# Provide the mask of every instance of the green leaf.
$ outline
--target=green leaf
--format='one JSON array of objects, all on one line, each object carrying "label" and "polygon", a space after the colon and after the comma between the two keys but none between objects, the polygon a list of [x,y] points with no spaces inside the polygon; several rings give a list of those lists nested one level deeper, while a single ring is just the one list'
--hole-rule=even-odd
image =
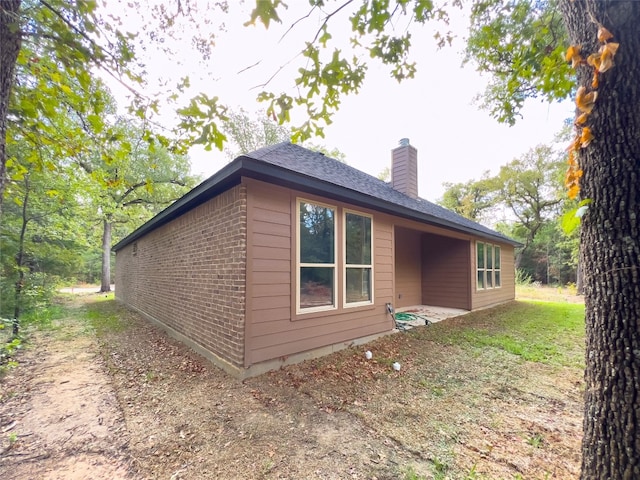
[{"label": "green leaf", "polygon": [[570,234],[576,230],[579,226],[582,218],[586,213],[588,209],[588,205],[593,202],[591,199],[585,199],[580,201],[577,207],[568,211],[562,215],[560,222],[563,230],[566,234]]},{"label": "green leaf", "polygon": [[89,122],[90,123],[95,133],[99,133],[103,132],[104,124],[100,116],[93,114],[91,114],[87,116],[88,123]]},{"label": "green leaf", "polygon": [[256,6],[252,12],[249,21],[245,22],[244,26],[254,25],[258,19],[263,23],[268,30],[271,20],[281,23],[281,20],[278,15],[277,10],[278,6],[288,7],[280,0],[256,0]]}]

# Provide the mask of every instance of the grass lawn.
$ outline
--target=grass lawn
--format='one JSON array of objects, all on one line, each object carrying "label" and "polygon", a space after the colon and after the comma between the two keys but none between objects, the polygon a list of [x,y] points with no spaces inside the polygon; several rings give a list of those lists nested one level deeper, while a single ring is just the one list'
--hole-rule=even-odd
[{"label": "grass lawn", "polygon": [[546,364],[583,367],[584,317],[584,306],[579,304],[548,302],[537,300],[520,300],[514,303],[460,317],[449,322],[416,332],[417,337],[439,343],[475,349],[493,348],[502,350],[517,356],[522,360]]}]

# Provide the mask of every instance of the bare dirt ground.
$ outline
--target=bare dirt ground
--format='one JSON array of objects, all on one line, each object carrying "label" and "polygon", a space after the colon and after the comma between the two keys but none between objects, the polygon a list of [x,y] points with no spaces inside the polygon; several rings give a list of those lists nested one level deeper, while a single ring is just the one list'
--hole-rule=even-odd
[{"label": "bare dirt ground", "polygon": [[[241,382],[233,379],[134,314],[111,302],[101,302],[102,314],[123,319],[122,327],[99,335],[79,321],[68,317],[56,331],[37,333],[15,369],[0,381],[0,478],[91,479],[383,479],[578,478],[581,417],[582,373],[580,369],[532,363],[496,349],[471,350],[399,333],[372,343]],[[96,295],[78,297],[76,309],[92,307]],[[466,319],[462,317],[427,327],[433,331]],[[373,360],[367,361],[363,353],[368,349],[375,353]],[[403,368],[397,373],[390,366],[397,359]]]},{"label": "bare dirt ground", "polygon": [[68,321],[61,331],[35,332],[29,347],[20,358],[20,367],[12,371],[0,382],[0,429],[2,436],[0,451],[0,477],[19,479],[49,479],[126,478],[128,466],[123,456],[127,443],[126,427],[120,407],[95,341],[78,323]]}]

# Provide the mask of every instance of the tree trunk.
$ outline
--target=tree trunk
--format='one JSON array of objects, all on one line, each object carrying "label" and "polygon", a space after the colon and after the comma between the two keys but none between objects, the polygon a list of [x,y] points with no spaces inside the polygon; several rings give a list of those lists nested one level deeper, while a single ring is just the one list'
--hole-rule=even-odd
[{"label": "tree trunk", "polygon": [[110,287],[111,281],[110,269],[111,255],[111,237],[112,223],[105,219],[103,222],[102,253],[102,266],[101,285],[100,292],[107,292],[111,291]]},{"label": "tree trunk", "polygon": [[18,250],[16,258],[16,265],[18,273],[18,278],[15,284],[14,293],[14,313],[12,331],[13,336],[18,336],[20,329],[20,319],[21,312],[24,282],[24,248],[26,231],[29,220],[27,214],[29,200],[30,188],[29,178],[25,177],[24,183],[25,187],[25,194],[22,200],[22,221],[19,239]]},{"label": "tree trunk", "polygon": [[6,166],[7,156],[6,149],[7,121],[9,101],[14,79],[16,61],[21,47],[21,33],[18,15],[22,0],[0,0],[0,7],[0,121],[0,214],[6,183]]},{"label": "tree trunk", "polygon": [[[640,479],[640,167],[640,33],[640,1],[563,0],[562,8],[572,45],[581,45],[584,58],[601,48],[597,36],[599,24],[610,31],[619,45],[612,68],[601,74],[595,108],[586,121],[596,139],[579,153],[579,163],[584,173],[581,179],[581,196],[592,200],[581,227],[581,263],[584,269],[584,279],[586,310],[586,348],[584,436],[582,446],[582,479]],[[585,65],[577,68],[578,84],[592,90],[593,67]]]}]

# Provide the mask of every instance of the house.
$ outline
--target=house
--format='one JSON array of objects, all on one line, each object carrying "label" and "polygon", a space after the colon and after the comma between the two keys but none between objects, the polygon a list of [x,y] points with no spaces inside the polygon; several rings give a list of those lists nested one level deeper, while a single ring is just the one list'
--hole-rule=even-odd
[{"label": "house", "polygon": [[514,241],[490,229],[418,197],[416,149],[405,139],[392,152],[392,182],[387,183],[328,157],[290,143],[280,143],[237,158],[113,247],[116,252],[116,298],[144,315],[236,377],[243,378],[389,333],[394,325],[386,307],[388,303],[397,308],[421,304],[474,310],[510,301],[515,297]]}]

